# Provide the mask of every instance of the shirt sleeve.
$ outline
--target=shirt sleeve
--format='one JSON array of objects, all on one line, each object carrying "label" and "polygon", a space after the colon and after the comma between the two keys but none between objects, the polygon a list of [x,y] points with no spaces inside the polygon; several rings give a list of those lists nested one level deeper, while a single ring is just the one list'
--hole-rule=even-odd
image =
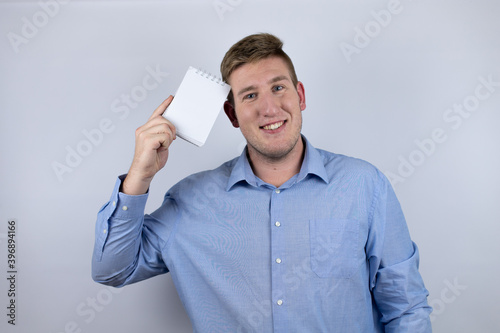
[{"label": "shirt sleeve", "polygon": [[419,265],[419,254],[417,246],[411,239],[401,207],[391,186],[386,177],[379,172],[379,184],[376,188],[376,193],[371,209],[371,224],[366,247],[370,268],[370,287],[376,304],[381,315],[381,320],[386,332],[407,332],[424,333],[432,332],[429,316],[432,310],[427,301],[428,292],[425,287],[418,269]]},{"label": "shirt sleeve", "polygon": [[95,242],[92,260],[92,278],[99,283],[119,287],[146,279],[156,275],[169,272],[162,258],[161,249],[165,244],[155,232],[154,228],[147,228],[150,224],[161,223],[150,216],[144,214],[148,194],[132,196],[119,192],[120,186],[125,174],[117,178],[110,200],[98,211],[95,233]]}]

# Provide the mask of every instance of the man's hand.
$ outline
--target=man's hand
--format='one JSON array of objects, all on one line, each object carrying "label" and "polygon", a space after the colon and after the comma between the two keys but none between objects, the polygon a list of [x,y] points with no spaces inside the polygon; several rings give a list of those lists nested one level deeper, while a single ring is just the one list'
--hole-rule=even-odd
[{"label": "man's hand", "polygon": [[174,98],[170,95],[152,114],[147,123],[137,129],[135,134],[136,138],[134,158],[132,164],[126,177],[123,182],[121,191],[126,194],[133,195],[138,195],[146,193],[155,174],[165,166],[168,158],[168,149],[173,140],[176,138],[176,130],[173,124],[163,117],[162,115]]}]

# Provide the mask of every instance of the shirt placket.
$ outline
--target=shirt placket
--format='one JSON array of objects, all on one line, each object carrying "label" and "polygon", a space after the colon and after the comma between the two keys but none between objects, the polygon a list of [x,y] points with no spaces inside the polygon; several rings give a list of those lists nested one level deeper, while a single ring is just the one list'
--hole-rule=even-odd
[{"label": "shirt placket", "polygon": [[287,257],[285,251],[285,240],[284,233],[286,232],[287,222],[284,218],[283,208],[284,198],[284,190],[277,189],[272,190],[270,209],[270,213],[271,219],[270,223],[271,233],[271,273],[272,301],[273,322],[274,332],[288,332],[287,308],[288,306],[283,281],[283,277],[287,263]]}]

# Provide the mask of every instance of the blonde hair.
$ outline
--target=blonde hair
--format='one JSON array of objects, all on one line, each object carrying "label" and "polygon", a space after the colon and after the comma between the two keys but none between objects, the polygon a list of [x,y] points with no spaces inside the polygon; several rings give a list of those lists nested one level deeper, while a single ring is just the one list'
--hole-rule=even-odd
[{"label": "blonde hair", "polygon": [[[221,70],[222,78],[225,82],[228,82],[230,76],[234,70],[247,63],[252,63],[271,57],[278,57],[284,60],[288,67],[290,76],[293,84],[296,87],[298,80],[293,64],[289,56],[282,50],[283,42],[274,35],[266,33],[260,33],[247,36],[236,43],[227,51],[221,63],[220,70]],[[228,97],[228,101],[234,106],[234,98],[231,90]]]}]

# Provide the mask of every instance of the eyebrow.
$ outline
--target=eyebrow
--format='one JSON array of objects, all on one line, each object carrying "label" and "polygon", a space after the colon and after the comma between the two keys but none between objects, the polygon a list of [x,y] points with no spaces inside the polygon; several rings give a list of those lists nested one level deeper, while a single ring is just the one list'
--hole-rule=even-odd
[{"label": "eyebrow", "polygon": [[288,76],[284,75],[280,75],[282,76],[278,76],[270,80],[268,83],[273,83],[278,82],[284,80],[290,81]]},{"label": "eyebrow", "polygon": [[[269,85],[270,84],[285,80],[290,81],[289,78],[285,75],[279,75],[281,76],[277,76],[268,81]],[[240,90],[237,94],[237,96],[239,96],[249,91],[257,89],[256,88],[256,86],[252,85],[251,85]]]}]

